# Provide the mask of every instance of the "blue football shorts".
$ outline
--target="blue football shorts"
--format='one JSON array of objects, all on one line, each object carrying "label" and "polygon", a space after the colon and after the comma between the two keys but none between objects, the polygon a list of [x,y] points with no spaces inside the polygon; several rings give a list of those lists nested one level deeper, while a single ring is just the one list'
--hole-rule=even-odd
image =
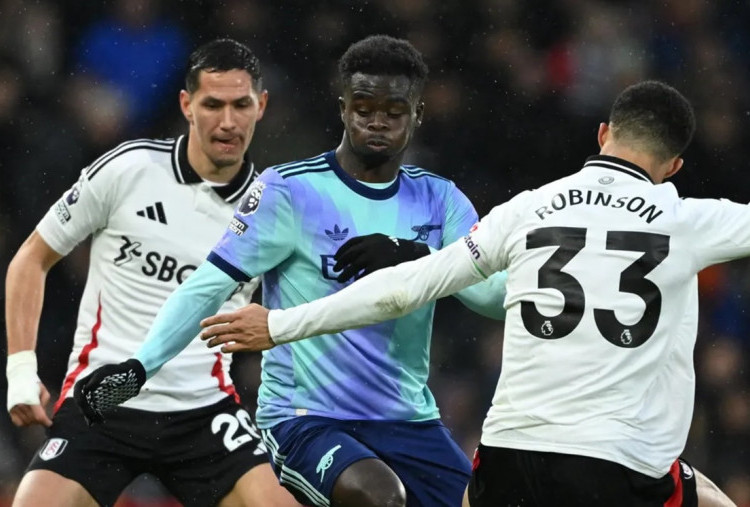
[{"label": "blue football shorts", "polygon": [[301,503],[318,506],[329,506],[334,485],[339,475],[354,462],[369,458],[380,459],[393,470],[405,486],[408,507],[454,507],[460,504],[471,474],[471,465],[466,455],[452,438],[448,429],[438,420],[419,422],[397,421],[347,421],[315,416],[301,416],[278,424],[260,432],[268,450],[272,466],[280,481]]}]

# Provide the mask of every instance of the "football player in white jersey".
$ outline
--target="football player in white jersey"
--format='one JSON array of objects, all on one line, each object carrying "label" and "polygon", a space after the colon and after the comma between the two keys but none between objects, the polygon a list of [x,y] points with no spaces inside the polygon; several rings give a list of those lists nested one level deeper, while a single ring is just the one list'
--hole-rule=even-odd
[{"label": "football player in white jersey", "polygon": [[484,426],[468,494],[473,506],[575,506],[734,505],[716,486],[681,459],[693,411],[694,383],[693,351],[697,330],[697,273],[706,266],[750,255],[750,208],[725,200],[680,198],[673,184],[662,182],[682,168],[681,154],[691,139],[696,125],[690,104],[678,91],[660,82],[647,81],[625,89],[613,104],[609,120],[598,127],[600,154],[589,158],[580,170],[532,191],[523,192],[486,215],[465,238],[430,256],[371,274],[334,295],[294,308],[270,311],[255,305],[236,312],[204,319],[203,338],[227,351],[261,350],[294,340],[396,318],[428,302],[475,283],[502,269],[508,272],[502,372]]},{"label": "football player in white jersey", "polygon": [[[258,60],[247,46],[227,38],[204,44],[189,56],[185,90],[180,91],[179,104],[189,126],[188,135],[168,140],[137,140],[125,143],[107,153],[83,170],[79,180],[47,213],[13,258],[7,272],[8,408],[13,422],[18,426],[47,425],[48,439],[33,459],[17,491],[14,506],[63,506],[112,505],[126,486],[140,473],[152,472],[185,505],[298,506],[289,493],[278,485],[251,417],[242,407],[229,377],[230,355],[209,351],[198,340],[147,382],[140,396],[125,405],[103,423],[89,427],[72,399],[74,381],[100,366],[128,358],[139,348],[157,311],[171,292],[203,261],[231,219],[235,204],[257,175],[245,154],[267,102]],[[89,272],[81,303],[68,371],[51,420],[44,409],[50,394],[37,377],[35,349],[47,271],[89,235],[92,239]],[[229,310],[247,304],[257,281],[239,285],[223,308]]]}]

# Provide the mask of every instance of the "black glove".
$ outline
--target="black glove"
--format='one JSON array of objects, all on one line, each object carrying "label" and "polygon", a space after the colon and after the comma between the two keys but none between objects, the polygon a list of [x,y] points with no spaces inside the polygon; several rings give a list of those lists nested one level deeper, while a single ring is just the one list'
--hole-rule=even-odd
[{"label": "black glove", "polygon": [[118,405],[137,395],[146,380],[146,373],[142,364],[136,359],[130,359],[122,363],[104,365],[77,382],[74,389],[74,399],[81,410],[89,425],[104,421],[106,414]]},{"label": "black glove", "polygon": [[390,237],[380,233],[355,237],[349,240],[340,247],[334,256],[335,263],[333,271],[342,271],[336,280],[340,282],[345,282],[355,276],[361,277],[380,269],[420,258],[430,253],[429,247],[424,243],[398,238]]}]

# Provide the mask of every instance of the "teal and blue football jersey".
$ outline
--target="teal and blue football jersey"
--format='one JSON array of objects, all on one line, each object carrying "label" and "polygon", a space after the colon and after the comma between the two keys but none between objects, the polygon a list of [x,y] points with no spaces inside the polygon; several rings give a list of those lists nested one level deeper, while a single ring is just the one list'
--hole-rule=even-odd
[{"label": "teal and blue football jersey", "polygon": [[[451,181],[414,166],[402,166],[396,179],[389,185],[374,188],[354,179],[343,170],[332,151],[313,158],[268,168],[253,184],[236,210],[232,223],[209,257],[209,261],[237,280],[263,275],[263,305],[270,309],[291,307],[323,297],[341,289],[345,285],[336,281],[333,255],[348,238],[375,233],[424,242],[436,250],[466,235],[478,217],[470,201]],[[427,386],[430,345],[434,304],[429,304],[404,317],[364,328],[318,337],[278,346],[264,353],[257,419],[260,427],[267,428],[296,415],[316,415],[341,419],[365,419],[422,421],[440,417],[434,398]]]}]

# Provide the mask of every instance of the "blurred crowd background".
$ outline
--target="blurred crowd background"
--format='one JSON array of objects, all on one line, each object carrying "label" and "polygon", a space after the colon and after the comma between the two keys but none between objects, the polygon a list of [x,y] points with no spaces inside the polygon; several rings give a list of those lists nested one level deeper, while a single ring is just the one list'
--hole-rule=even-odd
[{"label": "blurred crowd background", "polygon": [[[56,198],[74,182],[83,167],[124,140],[140,137],[170,138],[187,131],[177,103],[187,56],[196,45],[223,35],[248,43],[260,57],[271,102],[249,150],[258,167],[312,156],[337,146],[342,132],[337,106],[336,61],[349,44],[369,34],[384,33],[409,39],[424,55],[432,73],[425,91],[426,119],[408,153],[408,160],[456,181],[482,214],[516,193],[578,170],[587,156],[597,152],[596,131],[616,94],[625,86],[646,78],[661,78],[681,90],[694,104],[699,125],[695,140],[685,155],[685,169],[673,180],[683,196],[724,197],[741,202],[750,201],[747,134],[750,130],[750,0],[662,0],[650,2],[631,0],[276,0],[235,0],[195,1],[123,0],[87,2],[68,0],[0,0],[0,268],[4,274],[11,256]],[[698,384],[692,429],[684,456],[713,479],[741,506],[750,504],[750,263],[739,260],[701,273],[701,316],[696,358]],[[431,384],[446,422],[468,454],[472,454],[498,376],[503,337],[502,324],[471,314],[449,298],[439,303],[434,334]],[[80,293],[86,278],[87,248],[83,244],[50,273],[37,350],[41,377],[55,396],[59,391],[71,345]],[[16,430],[3,409],[0,418],[0,505],[7,505],[29,459],[44,437],[41,428]],[[153,480],[142,479],[128,489],[118,505],[175,505]],[[257,355],[237,357],[234,377],[248,405],[254,407],[260,365]],[[1,378],[0,401],[5,406],[5,380]]]}]

